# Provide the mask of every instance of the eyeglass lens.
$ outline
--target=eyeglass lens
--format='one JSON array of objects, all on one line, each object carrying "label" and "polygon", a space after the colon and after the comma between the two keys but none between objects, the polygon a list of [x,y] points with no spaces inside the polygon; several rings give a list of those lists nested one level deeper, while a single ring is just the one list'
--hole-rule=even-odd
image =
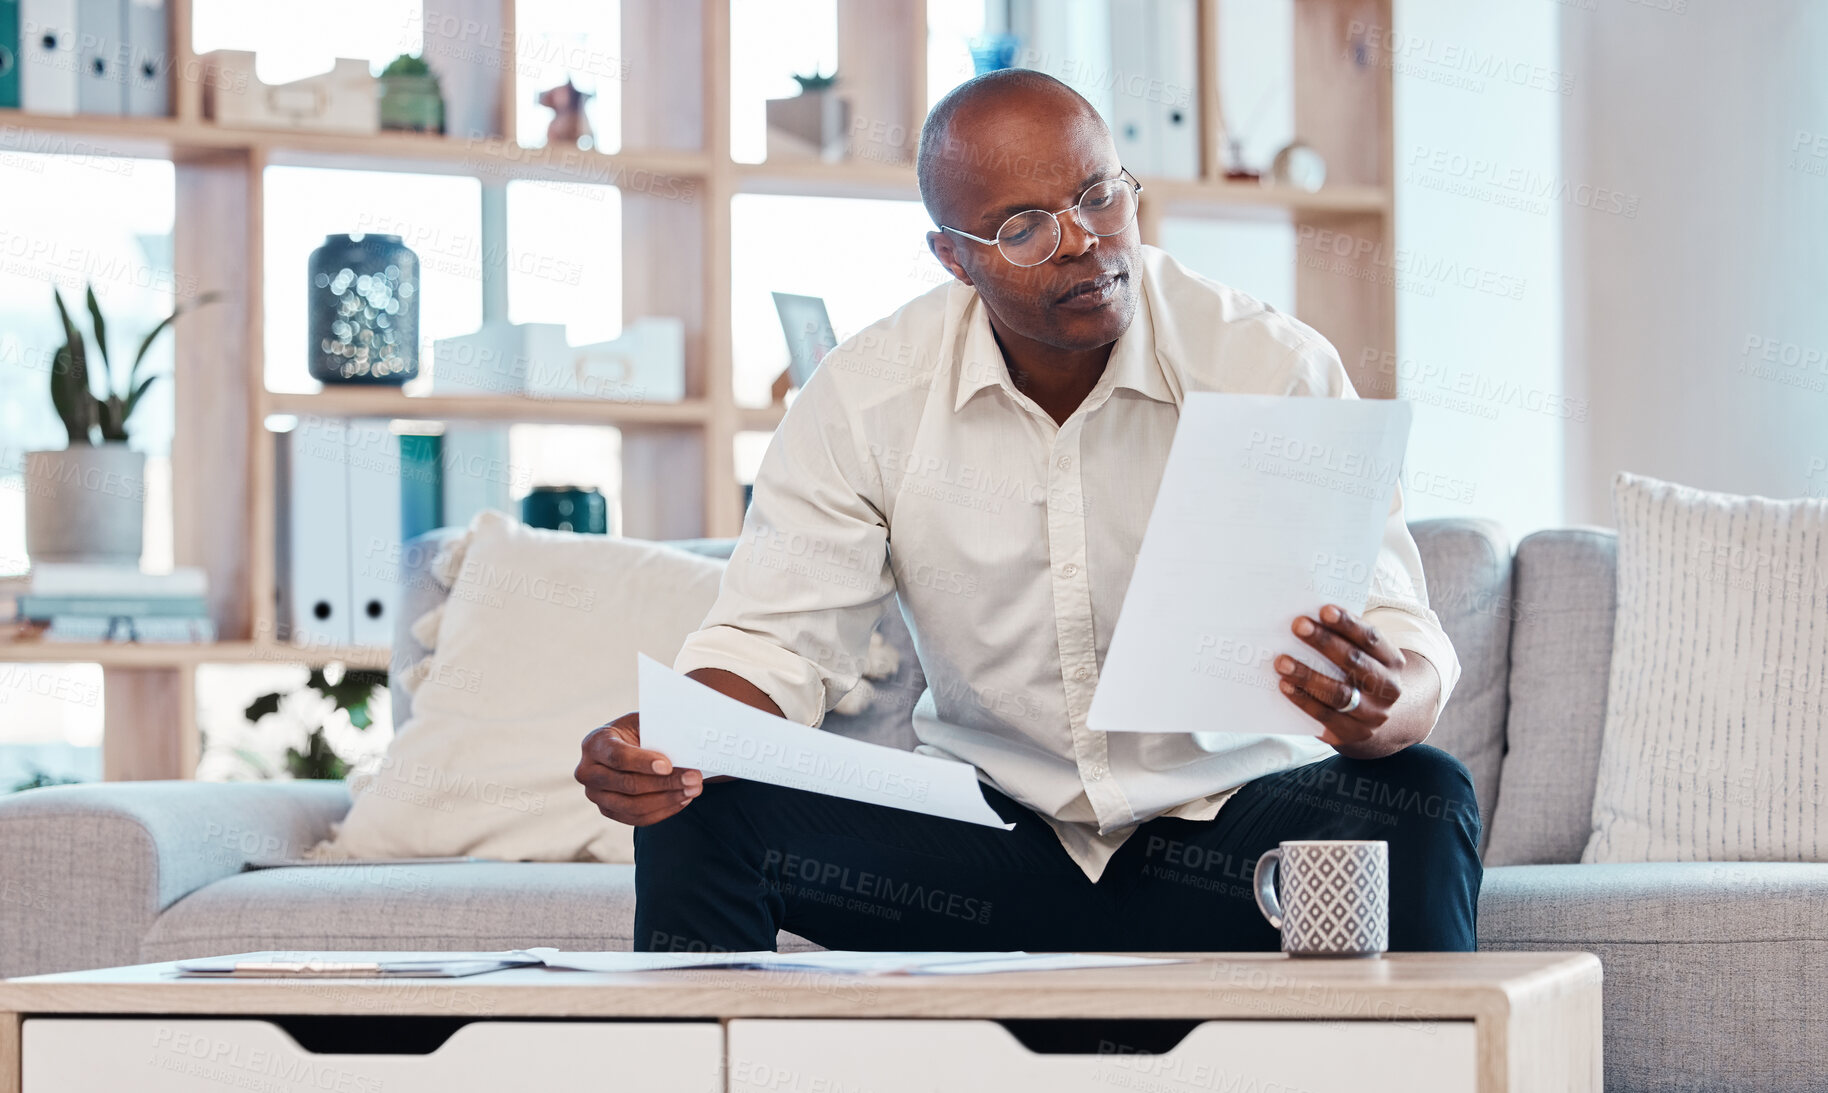
[{"label": "eyeglass lens", "polygon": [[[1002,226],[997,237],[997,244],[1006,259],[1018,266],[1038,265],[1052,256],[1061,240],[1061,229],[1056,216],[1040,210],[1029,210],[1013,217]],[[1118,178],[1099,183],[1086,191],[1077,207],[1079,220],[1091,234],[1102,237],[1118,234],[1131,224],[1137,209],[1136,193],[1126,179]]]}]

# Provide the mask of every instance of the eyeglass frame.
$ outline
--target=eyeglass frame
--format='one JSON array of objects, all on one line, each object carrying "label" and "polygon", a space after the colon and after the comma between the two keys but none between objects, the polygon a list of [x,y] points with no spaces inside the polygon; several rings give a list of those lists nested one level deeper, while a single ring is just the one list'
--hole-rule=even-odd
[{"label": "eyeglass frame", "polygon": [[1131,219],[1118,231],[1103,235],[1092,231],[1078,215],[1078,210],[1091,190],[1128,177],[1132,188],[1132,195],[1139,200],[1144,185],[1125,167],[1120,166],[1120,173],[1116,176],[1096,182],[1087,187],[1073,205],[1053,213],[1040,209],[1026,209],[1013,214],[1000,224],[997,235],[1009,222],[1033,212],[1041,212],[1053,218],[1057,229],[1057,237],[1053,250],[1045,257],[1027,266],[1019,266],[1003,252],[997,238],[986,239],[960,229],[941,224],[939,230],[948,231],[980,244],[996,247],[1000,256],[1018,268],[1033,268],[1053,259],[1065,237],[1064,227],[1060,222],[1060,216],[1072,212],[1084,231],[1096,238],[1108,238],[1120,233],[1134,223],[1137,213],[1133,208]]}]

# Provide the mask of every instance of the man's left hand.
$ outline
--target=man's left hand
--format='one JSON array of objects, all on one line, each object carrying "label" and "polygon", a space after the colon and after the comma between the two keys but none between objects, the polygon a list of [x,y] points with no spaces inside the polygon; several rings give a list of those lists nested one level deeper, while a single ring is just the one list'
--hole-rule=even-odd
[{"label": "man's left hand", "polygon": [[1355,758],[1372,758],[1390,754],[1426,737],[1432,725],[1440,683],[1432,664],[1417,654],[1406,654],[1357,616],[1336,605],[1326,605],[1317,618],[1299,616],[1291,626],[1295,634],[1341,669],[1346,678],[1340,681],[1310,668],[1291,656],[1279,656],[1275,663],[1283,695],[1324,727],[1320,739],[1343,754]]}]

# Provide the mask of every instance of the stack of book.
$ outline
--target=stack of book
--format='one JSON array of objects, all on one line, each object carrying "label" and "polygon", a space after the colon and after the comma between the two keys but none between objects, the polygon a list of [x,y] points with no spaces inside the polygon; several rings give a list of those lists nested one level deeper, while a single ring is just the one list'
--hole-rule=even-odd
[{"label": "stack of book", "polygon": [[43,563],[32,566],[28,589],[15,597],[15,610],[19,621],[48,625],[43,638],[50,641],[210,642],[216,637],[207,607],[207,575],[199,568],[185,567],[168,574],[144,574],[136,568],[101,564]]}]

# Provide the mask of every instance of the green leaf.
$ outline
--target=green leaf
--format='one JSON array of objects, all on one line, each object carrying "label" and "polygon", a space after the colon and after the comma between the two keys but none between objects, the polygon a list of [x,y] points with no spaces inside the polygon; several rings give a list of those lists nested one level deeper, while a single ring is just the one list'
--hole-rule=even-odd
[{"label": "green leaf", "polygon": [[86,303],[91,319],[99,353],[102,363],[102,375],[105,390],[112,393],[115,388],[108,353],[105,322],[95,293],[91,284],[86,289]]},{"label": "green leaf", "polygon": [[[147,353],[161,333],[188,309],[180,304],[175,306],[173,312],[153,328],[142,341],[136,354],[130,371],[129,380],[130,386],[137,381],[140,367]],[[221,293],[210,292],[199,295],[192,305],[192,309],[203,307],[220,299]]]},{"label": "green leaf", "polygon": [[117,395],[109,394],[105,400],[99,399],[95,400],[103,442],[111,441],[126,442],[128,438],[125,426],[125,407],[123,402]]},{"label": "green leaf", "polygon": [[68,344],[58,350],[54,357],[50,383],[52,400],[59,417],[63,421],[71,446],[90,444],[89,427],[93,403],[80,372],[76,369]]},{"label": "green leaf", "polygon": [[307,750],[303,752],[289,748],[287,752],[287,770],[295,779],[327,779],[340,780],[347,776],[349,769],[347,763],[333,751],[320,728],[312,733],[307,743]]},{"label": "green leaf", "polygon": [[54,298],[66,336],[66,347],[70,350],[74,374],[80,377],[84,394],[91,392],[86,359],[86,351],[83,335],[74,324],[58,290],[54,288]]},{"label": "green leaf", "polygon": [[283,696],[276,692],[257,697],[245,710],[244,715],[249,722],[256,723],[262,718],[278,711]]},{"label": "green leaf", "polygon": [[159,373],[147,377],[134,389],[129,393],[124,405],[124,420],[131,418],[139,401],[146,391],[160,377]]}]

